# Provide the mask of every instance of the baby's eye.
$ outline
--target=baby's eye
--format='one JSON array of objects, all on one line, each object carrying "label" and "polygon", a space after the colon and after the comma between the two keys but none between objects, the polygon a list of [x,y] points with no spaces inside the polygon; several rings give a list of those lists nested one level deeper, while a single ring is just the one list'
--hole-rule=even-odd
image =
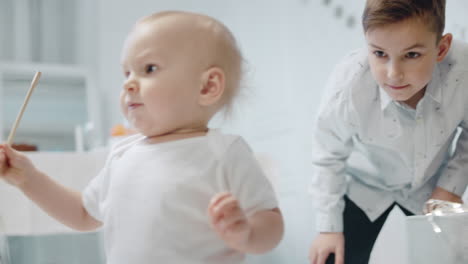
[{"label": "baby's eye", "polygon": [[127,78],[130,76],[130,72],[128,71],[124,71],[124,77]]},{"label": "baby's eye", "polygon": [[385,52],[378,50],[373,52],[376,57],[382,58],[386,56]]},{"label": "baby's eye", "polygon": [[412,59],[417,58],[421,56],[421,54],[417,52],[408,52],[406,55],[406,57]]},{"label": "baby's eye", "polygon": [[145,68],[145,72],[148,73],[152,73],[156,71],[157,70],[157,66],[155,65],[147,65]]}]

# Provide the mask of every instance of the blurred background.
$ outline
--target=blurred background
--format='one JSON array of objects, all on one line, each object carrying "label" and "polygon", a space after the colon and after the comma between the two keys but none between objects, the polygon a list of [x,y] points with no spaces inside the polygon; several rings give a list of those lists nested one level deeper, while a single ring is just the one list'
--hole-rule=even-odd
[{"label": "blurred background", "polygon": [[[285,238],[278,248],[265,256],[249,258],[250,263],[307,263],[308,249],[315,234],[313,212],[307,193],[307,184],[310,178],[311,136],[313,122],[328,75],[338,61],[350,51],[365,46],[360,19],[365,0],[248,0],[132,0],[0,0],[0,138],[3,142],[8,135],[35,71],[40,69],[43,75],[26,111],[14,142],[40,151],[30,155],[33,159],[70,186],[82,188],[101,166],[105,151],[113,139],[111,129],[125,122],[119,111],[118,99],[123,79],[120,66],[120,52],[126,35],[138,18],[162,10],[183,10],[203,13],[218,19],[227,25],[237,38],[246,60],[245,91],[238,103],[234,115],[228,121],[217,117],[212,123],[212,127],[221,127],[225,132],[241,134],[264,161],[280,198],[280,204],[287,222]],[[5,232],[22,236],[27,235],[70,231],[59,226],[4,183],[0,183],[0,214]],[[468,2],[464,0],[447,0],[446,32],[454,33],[455,38],[468,41]],[[80,155],[81,163],[76,161],[76,155]]]}]

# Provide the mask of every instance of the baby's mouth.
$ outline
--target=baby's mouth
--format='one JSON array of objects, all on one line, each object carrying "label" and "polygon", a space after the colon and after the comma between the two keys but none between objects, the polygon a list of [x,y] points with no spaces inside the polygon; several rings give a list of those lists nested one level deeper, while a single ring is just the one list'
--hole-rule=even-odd
[{"label": "baby's mouth", "polygon": [[144,105],[141,103],[128,103],[127,105],[130,110],[135,109],[142,106]]}]

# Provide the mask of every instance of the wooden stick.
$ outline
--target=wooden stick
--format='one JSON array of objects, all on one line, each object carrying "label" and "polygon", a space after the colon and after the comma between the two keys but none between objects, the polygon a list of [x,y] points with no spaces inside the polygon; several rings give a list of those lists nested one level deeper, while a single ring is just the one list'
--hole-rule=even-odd
[{"label": "wooden stick", "polygon": [[16,133],[16,131],[22,117],[27,105],[32,93],[38,82],[41,75],[41,72],[37,71],[31,83],[31,85],[25,98],[22,106],[19,113],[18,114],[12,129],[11,129],[7,142],[8,145],[11,145],[13,143],[13,139]]}]

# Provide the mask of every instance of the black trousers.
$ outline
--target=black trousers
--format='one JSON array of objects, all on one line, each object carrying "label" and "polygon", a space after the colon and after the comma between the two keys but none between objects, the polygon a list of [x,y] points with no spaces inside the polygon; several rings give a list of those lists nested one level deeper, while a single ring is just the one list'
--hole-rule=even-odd
[{"label": "black trousers", "polygon": [[[345,208],[343,213],[345,245],[345,264],[368,264],[371,252],[374,244],[379,233],[389,214],[395,205],[399,206],[407,216],[414,214],[396,203],[392,204],[380,217],[373,222],[370,221],[364,212],[352,201],[345,195]],[[326,264],[335,264],[334,253],[327,258]]]}]

